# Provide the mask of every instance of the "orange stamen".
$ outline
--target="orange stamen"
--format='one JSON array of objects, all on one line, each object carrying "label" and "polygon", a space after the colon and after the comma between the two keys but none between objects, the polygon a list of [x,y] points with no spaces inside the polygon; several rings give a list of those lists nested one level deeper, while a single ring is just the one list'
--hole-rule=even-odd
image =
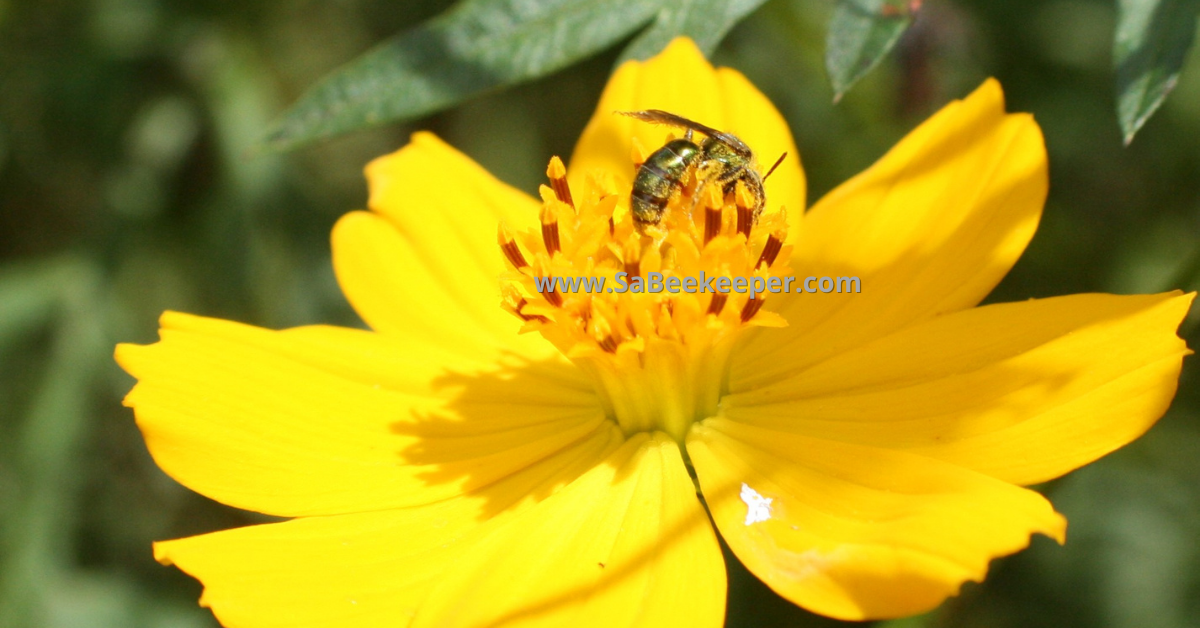
[{"label": "orange stamen", "polygon": [[556,196],[560,201],[574,208],[575,206],[569,185],[566,177],[567,173],[565,166],[558,156],[553,156],[549,164],[546,172]]},{"label": "orange stamen", "polygon": [[710,186],[707,192],[705,201],[705,219],[704,244],[708,243],[719,234],[722,226],[722,209],[724,202],[720,189],[716,186]]},{"label": "orange stamen", "polygon": [[737,231],[745,236],[749,240],[753,223],[753,214],[755,201],[742,181],[738,180],[736,184],[734,196],[737,209]]},{"label": "orange stamen", "polygon": [[527,268],[529,265],[524,257],[511,233],[503,223],[500,223],[498,230],[498,240],[500,247],[506,258],[517,270]]},{"label": "orange stamen", "polygon": [[761,308],[765,300],[765,296],[761,295],[752,295],[752,298],[748,300],[744,306],[740,315],[740,320],[744,323],[752,319],[758,312]]},{"label": "orange stamen", "polygon": [[786,238],[786,233],[781,230],[770,235],[758,260],[754,267],[757,268],[764,266],[770,267],[775,261],[782,247],[784,239]]},{"label": "orange stamen", "polygon": [[548,255],[552,256],[561,250],[560,237],[557,218],[551,206],[545,206],[541,214],[542,235],[544,244]]},{"label": "orange stamen", "polygon": [[719,316],[723,309],[728,299],[728,295],[724,293],[714,293],[707,310],[707,314],[717,315]]}]

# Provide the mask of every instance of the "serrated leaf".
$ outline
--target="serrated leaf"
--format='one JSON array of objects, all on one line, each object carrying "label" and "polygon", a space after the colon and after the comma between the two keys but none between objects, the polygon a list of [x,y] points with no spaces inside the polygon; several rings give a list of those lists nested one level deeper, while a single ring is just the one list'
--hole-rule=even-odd
[{"label": "serrated leaf", "polygon": [[854,84],[874,68],[893,47],[912,22],[917,1],[905,3],[894,0],[839,0],[829,24],[826,46],[826,68],[835,93],[835,101],[840,99]]},{"label": "serrated leaf", "polygon": [[388,41],[335,72],[305,94],[271,128],[262,142],[264,148],[280,150],[356,129],[428,114],[490,90],[543,76],[612,45],[652,19],[666,0],[464,0],[450,11]]},{"label": "serrated leaf", "polygon": [[658,53],[673,39],[680,36],[689,36],[706,55],[710,55],[732,27],[764,3],[766,0],[681,0],[663,5],[652,24],[624,49],[618,63],[631,59],[644,60]]},{"label": "serrated leaf", "polygon": [[1126,144],[1130,143],[1137,132],[1161,105],[1175,86],[1185,58],[1194,40],[1200,3],[1195,0],[1118,0],[1118,20],[1114,40],[1114,58],[1117,74],[1117,112]]}]

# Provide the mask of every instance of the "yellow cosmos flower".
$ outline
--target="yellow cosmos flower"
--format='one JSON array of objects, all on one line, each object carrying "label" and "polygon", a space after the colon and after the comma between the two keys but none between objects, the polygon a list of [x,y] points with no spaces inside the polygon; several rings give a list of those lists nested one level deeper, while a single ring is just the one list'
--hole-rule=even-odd
[{"label": "yellow cosmos flower", "polygon": [[[372,331],[317,326],[277,331],[176,313],[163,315],[160,343],[118,347],[117,360],[140,381],[128,397],[155,461],[178,482],[223,503],[294,520],[157,543],[154,555],[204,582],[203,604],[229,627],[720,626],[727,586],[718,533],[750,571],[787,599],[816,612],[847,620],[900,616],[931,609],[969,580],[983,580],[990,558],[1018,551],[1035,532],[1063,541],[1066,521],[1029,485],[1055,478],[1126,444],[1150,427],[1171,402],[1186,346],[1174,333],[1194,295],[1079,295],[975,307],[1014,264],[1035,231],[1047,189],[1046,157],[1040,129],[1029,115],[1005,114],[1001,89],[993,80],[934,115],[873,166],[804,212],[805,182],[788,129],[778,112],[739,72],[711,67],[690,41],[679,40],[650,62],[625,64],[614,74],[566,169],[552,160],[540,201],[506,186],[429,133],[367,167],[371,211],[347,214],[333,232],[334,263],[341,287]],[[634,163],[664,144],[670,129],[612,113],[648,109],[667,110],[741,137],[763,160],[789,155],[766,181],[767,207],[756,221],[746,188],[727,195],[685,179],[659,226],[637,233],[628,210]],[[862,292],[748,295],[537,293],[533,277],[612,276],[622,271],[673,276],[857,276]]]}]

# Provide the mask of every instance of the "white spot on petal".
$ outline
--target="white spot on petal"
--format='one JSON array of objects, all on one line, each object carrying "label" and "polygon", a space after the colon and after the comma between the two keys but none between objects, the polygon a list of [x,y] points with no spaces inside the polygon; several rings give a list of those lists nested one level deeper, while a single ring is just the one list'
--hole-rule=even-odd
[{"label": "white spot on petal", "polygon": [[769,520],[771,517],[771,506],[773,499],[764,497],[744,482],[741,488],[740,497],[746,504],[748,509],[745,520],[745,525],[749,526],[755,523]]}]

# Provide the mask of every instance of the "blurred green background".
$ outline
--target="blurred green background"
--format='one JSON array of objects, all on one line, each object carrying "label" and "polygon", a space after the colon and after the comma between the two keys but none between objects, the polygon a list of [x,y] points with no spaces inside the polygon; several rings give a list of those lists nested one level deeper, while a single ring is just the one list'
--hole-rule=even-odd
[{"label": "blurred green background", "polygon": [[[217,625],[197,603],[199,584],[151,559],[150,541],[251,523],[255,516],[220,506],[180,487],[155,468],[121,399],[133,383],[110,358],[115,342],[153,342],[160,311],[175,309],[279,328],[313,322],[359,325],[337,289],[330,266],[328,232],[338,216],[365,203],[364,163],[403,144],[412,129],[431,128],[512,184],[534,193],[549,154],[569,155],[620,48],[540,81],[490,95],[413,124],[363,131],[293,153],[250,157],[247,150],[272,118],[321,76],[388,36],[437,14],[450,3],[373,0],[0,0],[0,628],[199,628]],[[893,55],[835,106],[821,64],[831,4],[821,0],[772,0],[729,33],[714,60],[741,69],[778,105],[792,125],[810,181],[810,201],[870,164],[908,130],[947,100],[964,95],[990,74],[1002,80],[1011,110],[1032,112],[1044,129],[1051,158],[1051,194],[1041,228],[1028,251],[990,300],[1003,301],[1090,291],[1127,293],[1200,288],[1200,63],[1195,50],[1175,93],[1129,148],[1123,148],[1115,117],[1111,48],[1114,11],[1111,1],[930,0]],[[939,626],[1168,628],[1200,625],[1200,407],[1195,360],[1190,359],[1173,409],[1147,436],[1121,451],[1043,488],[1071,523],[1066,547],[1038,538],[1029,551],[993,563],[992,575],[928,616],[886,623],[890,628]],[[828,626],[838,623],[810,615],[777,598],[735,564],[732,568],[729,626]],[[1195,313],[1182,329],[1192,346],[1200,345]]]}]

